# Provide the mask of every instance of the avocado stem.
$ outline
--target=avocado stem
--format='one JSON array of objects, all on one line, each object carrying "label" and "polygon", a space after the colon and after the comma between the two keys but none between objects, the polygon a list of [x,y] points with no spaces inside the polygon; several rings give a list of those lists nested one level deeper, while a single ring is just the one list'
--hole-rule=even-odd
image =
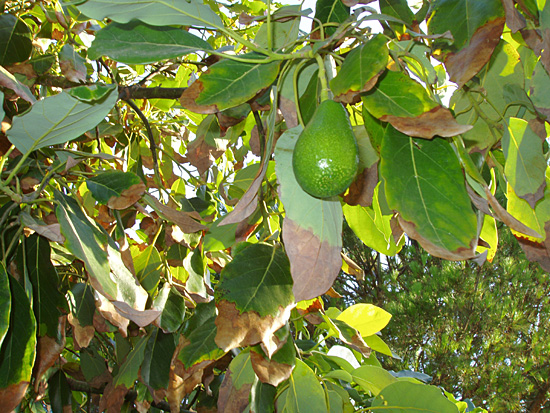
[{"label": "avocado stem", "polygon": [[317,53],[315,56],[319,69],[318,74],[319,80],[321,84],[321,90],[320,94],[321,102],[329,99],[329,93],[328,95],[329,90],[324,63],[323,57]]}]

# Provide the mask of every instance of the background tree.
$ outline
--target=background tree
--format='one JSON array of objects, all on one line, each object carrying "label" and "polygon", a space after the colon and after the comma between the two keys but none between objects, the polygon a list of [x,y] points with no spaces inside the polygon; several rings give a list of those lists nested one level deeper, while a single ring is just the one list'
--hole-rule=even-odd
[{"label": "background tree", "polygon": [[[396,297],[394,311],[407,319],[412,309],[410,291],[434,290],[441,281],[456,279],[450,268],[471,269],[470,264],[437,264],[432,256],[454,261],[493,259],[497,246],[496,219],[513,230],[528,258],[550,271],[547,234],[550,220],[547,168],[550,4],[531,1],[436,0],[419,2],[412,8],[403,0],[317,0],[314,11],[270,2],[219,2],[196,0],[91,0],[71,2],[21,0],[0,2],[0,83],[3,101],[0,172],[0,407],[25,411],[102,410],[303,411],[362,411],[421,410],[455,413],[475,408],[425,381],[426,375],[409,371],[390,374],[377,359],[393,353],[377,333],[387,326],[391,315],[380,307],[347,299],[348,309],[325,306],[319,297],[329,293],[341,270],[357,273],[357,264],[341,254],[343,221],[369,247],[391,258],[413,239],[403,254],[421,258],[408,264],[421,281],[412,283],[390,271],[405,286],[385,291],[383,273],[377,270],[377,303],[390,307],[386,295]],[[292,167],[293,147],[321,103],[331,99],[345,106],[360,151],[358,176],[345,193],[327,198],[313,198],[298,185]],[[441,384],[457,367],[440,364],[443,349],[415,359]],[[440,328],[429,344],[469,334],[456,316],[449,323],[427,322]],[[515,341],[536,340],[539,329],[526,314],[509,318],[511,338],[522,324],[526,329]],[[483,297],[500,281],[479,276],[480,283],[461,287]],[[543,390],[548,377],[535,372],[543,363],[528,366],[533,385]],[[523,291],[537,281],[544,286],[544,275],[519,274]],[[505,298],[486,318],[519,307]],[[374,260],[372,265],[401,268],[402,260]],[[486,327],[471,319],[473,345]],[[473,355],[501,359],[498,347]],[[451,307],[452,301],[444,290],[438,307]],[[497,187],[506,194],[506,207],[494,197]],[[458,87],[447,102],[449,80]],[[534,391],[531,406],[543,402]],[[461,382],[448,385],[457,395]],[[475,370],[464,366],[464,377]],[[471,297],[454,298],[469,304]]]}]

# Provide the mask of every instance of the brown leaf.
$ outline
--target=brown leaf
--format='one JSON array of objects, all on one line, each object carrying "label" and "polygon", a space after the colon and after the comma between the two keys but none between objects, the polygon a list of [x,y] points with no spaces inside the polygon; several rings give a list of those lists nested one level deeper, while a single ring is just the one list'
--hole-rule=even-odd
[{"label": "brown leaf", "polygon": [[291,272],[294,282],[293,291],[296,302],[314,298],[323,294],[330,289],[339,272],[342,265],[341,250],[341,245],[331,245],[327,242],[323,242],[311,231],[302,227],[287,217],[283,222],[283,238],[285,249],[291,264]]},{"label": "brown leaf", "polygon": [[492,208],[494,212],[494,216],[500,220],[510,228],[518,232],[520,232],[528,236],[535,238],[542,238],[542,235],[528,227],[514,217],[500,205],[498,201],[490,191],[488,187],[485,187],[485,192],[488,199],[488,203]]},{"label": "brown leaf", "polygon": [[238,18],[239,22],[239,24],[244,25],[248,25],[254,21],[255,21],[255,18],[243,12],[242,11]]},{"label": "brown leaf", "polygon": [[140,181],[140,183],[133,185],[127,189],[121,192],[119,197],[114,196],[109,199],[107,205],[110,209],[121,210],[128,208],[140,199],[147,189],[144,183]]},{"label": "brown leaf", "polygon": [[181,404],[186,394],[183,384],[183,379],[174,372],[174,366],[173,362],[170,369],[169,378],[169,382],[168,389],[166,393],[166,396],[169,403],[171,412],[174,413],[179,413]]},{"label": "brown leaf", "polygon": [[543,48],[543,43],[542,38],[537,30],[533,29],[524,29],[519,31],[522,35],[523,39],[529,48],[534,51],[537,56],[540,56]]},{"label": "brown leaf", "polygon": [[341,253],[342,258],[344,262],[344,264],[342,268],[345,272],[351,275],[355,276],[358,281],[363,281],[364,279],[364,270],[350,258],[346,255],[343,253]]},{"label": "brown leaf", "polygon": [[448,55],[445,62],[451,81],[455,82],[460,88],[476,74],[489,60],[501,37],[505,21],[505,17],[500,17],[488,22],[476,30],[470,41],[469,45],[460,50],[458,53]]},{"label": "brown leaf", "polygon": [[370,207],[372,204],[374,190],[379,181],[378,170],[378,161],[370,167],[363,170],[351,184],[347,193],[343,198],[344,202],[352,206],[359,205],[365,207]]},{"label": "brown leaf", "polygon": [[236,347],[254,345],[260,343],[263,349],[270,358],[282,344],[274,337],[274,333],[286,323],[290,316],[291,306],[284,308],[281,305],[278,312],[275,317],[269,315],[262,317],[257,313],[252,311],[240,313],[233,303],[222,300],[216,304],[218,312],[215,323],[217,327],[217,333],[215,340],[216,344],[224,351],[228,351]]},{"label": "brown leaf", "polygon": [[255,211],[258,206],[258,191],[263,181],[267,168],[264,164],[259,173],[233,210],[228,214],[224,218],[220,223],[219,226],[242,222],[249,218]]},{"label": "brown leaf", "polygon": [[9,72],[3,68],[0,68],[0,86],[4,87],[13,91],[16,95],[25,100],[31,103],[37,102],[28,86],[21,83]]},{"label": "brown leaf", "polygon": [[[214,114],[220,111],[219,110],[216,105],[210,105],[206,106],[197,104],[196,100],[204,89],[204,87],[200,79],[198,79],[189,86],[182,94],[180,98],[180,102],[183,107],[195,113],[204,114]],[[208,74],[208,71],[204,72]]]},{"label": "brown leaf", "polygon": [[29,193],[34,191],[40,182],[39,180],[31,176],[27,176],[20,180],[20,182],[21,188],[23,193]]},{"label": "brown leaf", "polygon": [[33,376],[35,380],[35,391],[38,391],[38,387],[42,377],[47,370],[54,365],[54,364],[58,359],[65,346],[65,327],[66,317],[62,315],[59,319],[58,332],[59,340],[48,336],[38,337],[37,344],[37,354],[35,364],[33,368]]},{"label": "brown leaf", "polygon": [[298,121],[295,102],[291,100],[284,97],[284,96],[280,95],[279,98],[279,106],[278,106],[282,113],[285,121],[286,125],[289,129],[298,126]]},{"label": "brown leaf", "polygon": [[29,382],[23,381],[18,383],[12,384],[4,388],[0,388],[0,405],[5,412],[12,412],[19,404],[25,395]]},{"label": "brown leaf", "polygon": [[63,244],[65,240],[60,231],[60,224],[41,225],[37,224],[25,224],[26,227],[31,229],[40,235],[43,236],[51,241],[56,242]]},{"label": "brown leaf", "polygon": [[228,141],[224,139],[215,139],[217,146],[212,146],[205,141],[203,136],[197,138],[187,145],[186,160],[187,162],[196,167],[200,175],[204,174],[216,160],[224,154],[227,148]]},{"label": "brown leaf", "polygon": [[73,333],[73,338],[76,342],[79,348],[86,348],[89,344],[93,338],[95,333],[95,329],[93,325],[87,326],[81,326],[78,319],[71,314],[69,314],[67,318],[69,323],[72,327]]},{"label": "brown leaf", "polygon": [[177,225],[184,233],[193,233],[199,231],[208,229],[209,228],[199,223],[192,218],[188,213],[174,209],[161,203],[154,197],[148,196],[146,202],[159,213],[163,215],[163,217]]},{"label": "brown leaf", "polygon": [[475,250],[477,242],[477,239],[473,239],[469,248],[460,248],[455,251],[450,251],[437,245],[433,244],[430,240],[426,239],[419,234],[416,229],[416,225],[403,219],[401,216],[398,215],[399,223],[402,228],[409,237],[414,239],[419,242],[422,247],[429,253],[440,258],[456,261],[457,260],[466,260],[475,257]]},{"label": "brown leaf", "polygon": [[526,27],[526,23],[525,19],[514,6],[514,0],[502,0],[505,12],[506,18],[506,23],[513,33],[515,33],[520,30]]},{"label": "brown leaf", "polygon": [[378,81],[379,77],[385,72],[385,68],[373,77],[358,90],[350,90],[346,92],[334,97],[334,101],[341,102],[347,104],[353,105],[357,103],[361,100],[361,94],[370,90],[375,86]]},{"label": "brown leaf", "polygon": [[224,379],[219,389],[219,393],[217,405],[219,412],[238,413],[245,411],[249,404],[249,397],[252,386],[252,383],[244,383],[239,390],[233,384],[233,373],[230,368],[226,372]]},{"label": "brown leaf", "polygon": [[449,110],[441,106],[438,106],[433,109],[417,117],[400,117],[389,115],[385,115],[380,118],[383,121],[388,122],[398,130],[410,136],[431,139],[435,136],[448,137],[456,136],[466,132],[472,128],[472,125],[463,125],[459,124]]},{"label": "brown leaf", "polygon": [[112,304],[116,309],[123,317],[132,321],[140,327],[144,327],[149,325],[153,323],[160,315],[162,311],[150,309],[146,310],[138,310],[133,308],[125,302],[119,301],[113,301]]},{"label": "brown leaf", "polygon": [[528,121],[528,124],[532,131],[544,141],[546,140],[546,138],[545,121],[539,118],[533,118]]},{"label": "brown leaf", "polygon": [[35,79],[37,77],[37,73],[35,72],[33,67],[32,64],[28,63],[19,63],[9,66],[7,66],[4,68],[10,72],[10,73],[15,74],[15,73],[23,75],[29,80]]},{"label": "brown leaf", "polygon": [[119,413],[122,411],[122,407],[124,403],[126,394],[128,393],[128,389],[123,385],[114,386],[113,382],[110,382],[106,387],[100,401],[99,406],[99,411],[103,412],[105,411],[108,413]]},{"label": "brown leaf", "polygon": [[294,367],[290,365],[276,362],[265,357],[261,354],[255,351],[250,351],[252,366],[254,371],[261,382],[270,384],[276,387],[281,383],[290,377]]},{"label": "brown leaf", "polygon": [[526,238],[514,234],[519,243],[524,251],[528,260],[538,262],[544,271],[550,271],[550,222],[546,222],[544,227],[545,231],[545,237],[544,241],[540,242],[536,242]]},{"label": "brown leaf", "polygon": [[[545,69],[550,74],[550,28],[546,28],[541,30],[542,34],[542,45],[541,58],[541,62]],[[547,112],[546,114],[548,120],[550,117]]]},{"label": "brown leaf", "polygon": [[[127,337],[127,328],[129,324],[129,319],[121,315],[110,301],[96,291],[96,299],[95,303],[98,310],[102,317],[104,318],[119,329],[119,331],[123,337]],[[98,331],[102,331],[100,326],[96,325],[96,320],[94,315],[94,326]]]}]

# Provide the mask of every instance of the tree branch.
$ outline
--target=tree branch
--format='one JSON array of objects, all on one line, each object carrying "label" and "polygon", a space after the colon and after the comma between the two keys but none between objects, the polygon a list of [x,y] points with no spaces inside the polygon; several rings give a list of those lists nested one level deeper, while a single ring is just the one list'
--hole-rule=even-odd
[{"label": "tree branch", "polygon": [[[132,99],[170,99],[177,100],[186,89],[187,88],[167,88],[157,87],[151,88],[141,87],[137,85],[131,86],[118,86],[119,95],[119,99],[125,100]],[[51,87],[56,87],[64,89],[85,85],[88,86],[94,84],[94,82],[84,83],[73,82],[61,76],[44,75],[36,78],[35,84]]]}]

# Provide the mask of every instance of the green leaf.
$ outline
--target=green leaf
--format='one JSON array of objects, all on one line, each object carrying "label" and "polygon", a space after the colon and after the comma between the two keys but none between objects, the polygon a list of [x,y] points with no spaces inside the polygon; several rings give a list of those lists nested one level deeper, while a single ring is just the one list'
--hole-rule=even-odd
[{"label": "green leaf", "polygon": [[65,297],[59,289],[59,278],[56,270],[51,261],[51,250],[49,242],[44,238],[36,234],[33,234],[25,240],[25,256],[26,266],[33,288],[33,306],[36,320],[39,327],[39,336],[47,335],[57,339],[58,335],[59,317],[63,315],[62,310],[67,310],[67,301]]},{"label": "green leaf", "polygon": [[78,319],[79,323],[82,327],[93,325],[93,316],[96,310],[95,303],[91,287],[85,283],[78,283],[73,286],[69,292],[72,314]]},{"label": "green leaf", "polygon": [[134,383],[138,378],[138,373],[144,358],[145,351],[148,341],[152,334],[149,334],[140,338],[130,353],[128,354],[126,359],[120,368],[117,375],[113,379],[113,385],[116,387],[123,384],[127,389],[133,387]]},{"label": "green leaf", "polygon": [[226,352],[219,348],[214,340],[217,333],[217,329],[215,321],[216,317],[214,316],[209,318],[200,324],[200,328],[196,328],[189,332],[184,334],[186,344],[180,351],[178,355],[178,359],[183,365],[187,369],[204,361],[210,361],[218,359],[224,355]]},{"label": "green leaf", "polygon": [[30,111],[21,116],[14,117],[12,126],[7,132],[8,139],[24,154],[47,146],[61,144],[78,137],[101,122],[114,106],[118,97],[116,93],[111,93],[100,103],[91,105],[80,101],[64,92],[57,95],[48,97],[35,103]]},{"label": "green leaf", "polygon": [[[237,106],[246,102],[257,95],[259,91],[271,85],[278,75],[280,62],[276,61],[269,63],[247,63],[239,62],[229,59],[224,59],[210,67],[208,72],[202,74],[182,95],[181,102],[184,107],[194,110],[193,103],[209,110],[197,113],[213,113]],[[256,60],[262,59],[261,55],[251,53],[240,57]]]},{"label": "green leaf", "polygon": [[107,17],[116,22],[121,23],[127,23],[134,19],[140,20],[145,23],[157,26],[180,25],[191,25],[199,27],[208,27],[223,26],[219,16],[208,6],[203,4],[201,0],[117,0],[115,3],[108,0],[87,0],[86,2],[77,6],[82,13],[91,18],[98,20],[102,20]]},{"label": "green leaf", "polygon": [[153,307],[162,312],[158,320],[157,318],[157,323],[162,330],[167,333],[175,332],[181,325],[185,316],[185,298],[178,292],[176,288],[167,283],[165,283],[163,287],[159,292],[154,301]]},{"label": "green leaf", "polygon": [[[287,20],[277,21],[277,19],[290,14],[300,14],[300,5],[295,6],[284,6],[277,10],[272,15],[271,27],[273,43],[271,48],[274,50],[278,50],[284,47],[292,45],[298,38],[300,22],[300,18],[295,17]],[[264,22],[260,27],[253,41],[259,46],[263,48],[268,48],[268,25]]]},{"label": "green leaf", "polygon": [[154,244],[151,244],[142,251],[136,246],[132,246],[130,249],[133,258],[135,273],[140,283],[151,296],[156,289],[163,271],[162,272],[163,263],[160,255]]},{"label": "green leaf", "polygon": [[[116,89],[116,85],[109,85],[98,83],[90,86],[80,86],[69,89],[68,93],[72,96],[83,102],[89,103],[93,103],[101,100],[107,96],[114,90]],[[105,129],[105,125],[108,128],[113,127],[111,128],[116,129],[121,128],[121,125],[111,125],[103,122],[98,126],[100,131],[100,135],[102,135],[102,129]]]},{"label": "green leaf", "polygon": [[253,413],[273,413],[275,405],[274,401],[277,389],[277,388],[269,384],[262,383],[260,380],[256,379],[251,390],[250,397],[250,411]]},{"label": "green leaf", "polygon": [[232,360],[225,374],[224,379],[219,390],[218,405],[218,411],[222,411],[233,412],[242,411],[249,405],[249,397],[251,389],[256,377],[251,362],[251,355],[249,351],[242,351]]},{"label": "green leaf", "polygon": [[32,43],[31,32],[28,26],[21,20],[12,14],[3,13],[0,17],[0,65],[7,66],[27,60],[30,56],[33,48]]},{"label": "green leaf", "polygon": [[389,322],[392,316],[383,309],[371,304],[355,304],[345,309],[336,319],[346,322],[349,325],[358,330],[362,337],[369,336],[378,332],[384,328]]},{"label": "green leaf", "polygon": [[222,272],[220,281],[216,288],[215,297],[216,301],[226,300],[234,303],[240,313],[255,311],[262,317],[278,314],[280,305],[284,308],[293,303],[292,288],[292,282],[288,260],[281,248],[263,244],[256,244],[250,246],[238,253],[230,263],[226,265]]},{"label": "green leaf", "polygon": [[[398,381],[384,388],[373,401],[372,406],[372,411],[376,412],[378,410],[391,413],[411,413],[415,412],[436,413],[458,413],[458,409],[455,404],[450,401],[445,397],[440,389],[434,386],[413,383],[406,381]],[[382,409],[376,409],[376,407],[382,407]]]},{"label": "green leaf", "polygon": [[338,198],[330,199],[321,199],[312,197],[304,191],[297,182],[292,169],[292,154],[298,137],[302,130],[301,126],[288,130],[279,138],[275,149],[276,165],[276,173],[279,184],[280,199],[284,206],[286,215],[283,224],[283,236],[286,252],[290,260],[292,277],[294,282],[293,291],[296,301],[311,299],[323,294],[331,287],[341,268],[342,229],[343,217],[341,204]]},{"label": "green leaf", "polygon": [[369,336],[364,336],[363,338],[366,344],[372,349],[382,354],[388,355],[388,356],[397,358],[386,343],[376,334]]},{"label": "green leaf", "polygon": [[112,23],[97,32],[92,45],[88,50],[88,57],[93,60],[103,56],[107,56],[119,62],[129,64],[147,64],[183,56],[198,51],[207,51],[213,49],[208,42],[182,29],[168,26],[156,27],[137,21],[132,21],[126,24]]},{"label": "green leaf", "polygon": [[0,348],[5,337],[8,331],[9,325],[11,306],[11,296],[9,286],[9,280],[8,275],[3,263],[0,263]]},{"label": "green leaf", "polygon": [[349,226],[361,241],[367,246],[385,255],[392,256],[398,253],[406,242],[402,236],[397,243],[392,233],[391,222],[393,215],[384,215],[380,207],[379,200],[379,192],[383,186],[379,183],[375,189],[373,196],[372,207],[352,206],[344,204],[343,209],[344,215]]},{"label": "green leaf", "polygon": [[543,153],[542,141],[532,130],[529,126],[527,121],[513,117],[508,119],[508,124],[502,139],[502,149],[506,159],[505,168],[505,174],[508,182],[512,187],[516,195],[528,201],[533,209],[537,201],[543,197],[546,183],[545,174],[547,167],[546,159]]},{"label": "green leaf", "polygon": [[429,34],[441,34],[450,29],[454,39],[453,45],[456,50],[460,49],[467,45],[477,29],[483,26],[490,21],[496,18],[504,15],[504,10],[500,0],[487,0],[482,2],[474,0],[438,0],[431,4],[432,15],[429,20]]},{"label": "green leaf", "polygon": [[48,394],[52,411],[52,413],[63,413],[67,411],[67,409],[72,409],[72,393],[64,372],[60,368],[48,379]]},{"label": "green leaf", "polygon": [[10,288],[12,300],[11,304],[10,323],[10,327],[0,349],[0,388],[2,392],[7,392],[18,396],[8,401],[12,403],[1,407],[9,412],[16,407],[25,393],[25,390],[30,382],[36,353],[36,324],[34,315],[30,304],[24,289],[13,277],[10,281]]},{"label": "green leaf", "polygon": [[330,87],[335,96],[335,100],[350,103],[354,102],[359,93],[368,91],[375,85],[380,75],[385,69],[389,55],[388,49],[386,45],[387,41],[386,37],[382,35],[376,35],[367,42],[351,50],[345,59],[336,77],[330,81]]},{"label": "green leaf", "polygon": [[[315,8],[315,19],[317,19],[315,23],[316,29],[318,33],[319,29],[317,21],[323,23],[334,23],[338,24],[347,20],[350,14],[350,8],[344,5],[344,3],[340,0],[317,0]],[[332,26],[333,27],[325,27],[324,31],[325,33],[325,38],[331,36],[336,31],[336,27]],[[320,38],[320,34],[316,35],[317,38]]]},{"label": "green leaf", "polygon": [[62,74],[69,80],[75,82],[82,82],[86,81],[87,69],[85,64],[86,60],[80,56],[70,44],[65,44],[59,53],[59,63],[61,70]]},{"label": "green leaf", "polygon": [[[380,0],[379,3],[381,13],[398,18],[404,21],[408,26],[412,25],[415,18],[414,14],[409,7],[406,0]],[[400,32],[404,31],[401,28]]]},{"label": "green leaf", "polygon": [[542,113],[546,116],[550,118],[550,102],[547,100],[550,92],[550,76],[544,67],[541,61],[539,60],[536,65],[530,83],[530,98],[534,106]]},{"label": "green leaf", "polygon": [[450,144],[443,139],[425,140],[413,139],[394,130],[385,136],[381,151],[380,174],[385,180],[386,197],[389,207],[399,212],[399,222],[407,234],[418,241],[431,254],[448,259],[459,259],[472,258],[477,241],[477,218],[471,206],[471,201],[465,188],[464,177],[458,160]]},{"label": "green leaf", "polygon": [[172,361],[172,357],[176,347],[175,336],[172,334],[164,334],[160,329],[156,329],[151,335],[148,340],[144,355],[144,360],[142,365],[140,374],[146,384],[150,386],[154,389],[166,389],[169,385],[169,378],[170,368]]},{"label": "green leaf", "polygon": [[301,360],[296,360],[296,366],[288,380],[289,386],[285,391],[283,391],[277,400],[277,410],[292,413],[307,412],[307,411],[319,413],[328,412],[323,389],[314,372]]},{"label": "green leaf", "polygon": [[125,209],[137,201],[145,191],[146,187],[138,176],[131,172],[125,172],[118,170],[106,170],[86,180],[86,184],[92,195],[99,203],[106,205],[114,209]]},{"label": "green leaf", "polygon": [[376,396],[387,386],[398,381],[392,374],[391,374],[382,368],[375,366],[362,366],[352,371],[352,376],[355,382],[360,385],[363,390]]},{"label": "green leaf", "polygon": [[363,103],[368,111],[377,118],[381,118],[386,115],[390,115],[398,117],[416,117],[435,108],[439,105],[431,99],[423,86],[411,78],[403,72],[399,72],[387,71],[380,79],[376,87],[366,94],[362,96]]}]

